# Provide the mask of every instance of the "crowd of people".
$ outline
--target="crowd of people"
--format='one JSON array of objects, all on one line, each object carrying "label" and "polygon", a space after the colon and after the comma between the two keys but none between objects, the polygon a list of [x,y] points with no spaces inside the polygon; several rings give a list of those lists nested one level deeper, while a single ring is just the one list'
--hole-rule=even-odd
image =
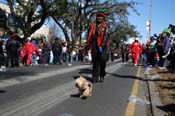
[{"label": "crowd of people", "polygon": [[[79,45],[73,46],[69,45],[65,40],[62,40],[58,38],[53,39],[55,40],[49,41],[43,38],[37,39],[29,37],[28,37],[25,42],[21,42],[18,37],[15,33],[13,33],[9,35],[4,35],[4,32],[0,38],[0,66],[1,70],[2,70],[7,67],[11,67],[28,66],[43,64],[47,65],[50,64],[59,64],[66,63],[70,65],[71,65],[72,62],[76,62],[78,61],[86,63],[91,63],[92,61],[91,50],[86,48],[86,46],[77,46]],[[109,52],[109,57],[111,56],[112,52]],[[112,56],[112,60],[115,60]],[[109,51],[115,51],[113,50],[115,49],[111,50]]]},{"label": "crowd of people", "polygon": [[132,61],[135,67],[136,65],[137,67],[139,59],[140,59],[142,63],[146,66],[152,67],[157,66],[161,67],[163,69],[167,69],[174,73],[175,67],[175,60],[173,60],[175,57],[175,44],[174,40],[175,36],[175,26],[171,24],[159,34],[155,34],[149,38],[149,40],[145,43],[141,44],[140,40],[136,37],[134,41],[130,44],[122,44],[120,49],[116,48],[116,46],[109,46],[109,40],[110,42],[109,34],[109,30],[107,21],[105,19],[105,13],[100,11],[96,13],[96,20],[91,22],[89,30],[87,36],[87,43],[83,46],[73,46],[66,42],[67,41],[56,38],[52,41],[50,41],[45,38],[35,39],[36,38],[27,37],[25,41],[21,41],[17,34],[9,31],[7,37],[5,34],[5,29],[2,22],[0,29],[0,70],[1,70],[7,67],[18,67],[21,65],[27,66],[43,64],[47,65],[50,64],[60,64],[68,62],[69,63],[76,61],[88,62],[92,63],[93,67],[92,75],[95,82],[99,81],[99,76],[102,82],[106,74],[105,70],[106,64],[110,57],[112,62],[115,59],[116,51],[121,53],[117,53],[118,59],[121,54],[122,62],[127,62],[131,56]]},{"label": "crowd of people", "polygon": [[60,65],[64,63],[66,63],[70,66],[72,62],[77,62],[79,61],[92,64],[93,65],[92,74],[92,79],[93,83],[100,82],[98,81],[103,81],[106,74],[105,70],[106,66],[106,62],[110,60],[113,62],[115,58],[119,58],[119,57],[118,53],[116,56],[116,51],[119,51],[115,45],[109,47],[109,27],[107,22],[105,19],[105,13],[102,11],[100,11],[96,13],[96,20],[91,22],[90,26],[87,41],[84,45],[72,45],[65,40],[64,40],[57,38],[52,39],[54,40],[49,40],[46,38],[40,37],[42,38],[37,39],[32,37],[29,37],[25,38],[25,41],[20,39],[17,34],[13,32],[8,33],[4,30],[0,31],[0,66],[0,71],[2,71],[8,67],[18,67],[22,65],[25,66],[29,66],[42,64],[46,65],[51,64],[56,64]]},{"label": "crowd of people", "polygon": [[[28,37],[24,43],[20,42],[18,37],[15,33],[11,33],[8,37],[7,41],[4,41],[3,37],[7,37],[2,33],[1,33],[0,46],[0,64],[1,68],[10,67],[17,67],[21,65],[21,64],[27,66],[42,64],[61,64],[66,62],[70,63],[74,61],[91,62],[92,62],[92,58],[91,54],[92,50],[87,50],[86,46],[71,46],[65,41],[55,38],[54,41],[47,41],[41,38],[42,39],[37,39],[29,37]],[[172,71],[173,72],[175,68],[174,67],[174,60],[171,60],[175,57],[173,52],[174,48],[174,39],[175,29],[174,25],[170,24],[169,27],[163,30],[162,33],[156,34],[150,37],[150,39],[145,43],[141,44],[139,39],[135,38],[134,42],[130,44],[122,44],[120,49],[118,49],[118,53],[119,52],[122,59],[122,62],[127,62],[129,59],[131,53],[131,58],[133,62],[133,64],[137,67],[139,58],[141,62],[146,66],[152,67],[157,66],[161,67],[163,69],[168,69]],[[110,60],[113,61],[114,60],[116,48],[114,47],[110,47],[112,48],[106,49],[107,55],[107,61],[111,58]],[[1,32],[3,32],[3,28],[1,28]]]},{"label": "crowd of people", "polygon": [[65,62],[82,61],[84,61],[83,57],[84,53],[83,52],[83,48],[79,46],[75,46],[75,47],[68,46],[66,41],[61,41],[57,38],[55,38],[53,42],[41,39],[38,40],[30,37],[28,37],[24,43],[22,43],[15,37],[17,37],[14,33],[14,35],[9,36],[7,41],[4,41],[2,37],[0,40],[0,44],[1,52],[2,56],[1,57],[1,62],[0,66],[13,67],[17,67],[21,64],[28,66],[42,64],[61,64]]},{"label": "crowd of people", "polygon": [[175,59],[174,61],[175,55],[175,26],[171,24],[166,28],[162,31],[162,32],[157,35],[158,34],[155,34],[149,38],[147,42],[141,44],[140,40],[136,37],[134,41],[130,44],[122,44],[121,47],[121,54],[122,62],[127,62],[129,58],[131,58],[133,63],[133,65],[137,66],[138,64],[139,59],[143,65],[144,64],[147,67],[151,67],[158,66],[162,69],[166,69],[172,72],[174,72],[175,70]]},{"label": "crowd of people", "polygon": [[173,59],[175,58],[174,49],[175,45],[174,41],[175,37],[175,26],[171,24],[166,28],[162,31],[162,32],[157,35],[158,34],[154,34],[154,35],[150,37],[149,41],[147,41],[147,43],[142,45],[142,51],[141,58],[143,62],[147,65],[151,67],[158,66],[162,68],[163,69],[167,69],[172,72],[174,72],[175,68],[174,67],[175,63]]}]

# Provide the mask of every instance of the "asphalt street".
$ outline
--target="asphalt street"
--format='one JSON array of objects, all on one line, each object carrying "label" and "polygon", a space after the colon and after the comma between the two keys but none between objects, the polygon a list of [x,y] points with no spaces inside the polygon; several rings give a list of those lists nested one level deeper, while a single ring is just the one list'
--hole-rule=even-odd
[{"label": "asphalt street", "polygon": [[[1,73],[0,78],[0,115],[3,116],[127,116],[127,108],[128,104],[131,100],[131,95],[136,78],[142,75],[136,75],[139,67],[135,67],[129,63],[125,64],[117,62],[107,64],[107,75],[104,82],[95,84],[93,86],[92,96],[91,96],[84,100],[80,99],[77,95],[78,90],[74,85],[74,79],[80,75],[80,73],[86,77],[91,78],[91,65],[78,64],[74,64],[71,66],[66,65],[48,66],[44,66],[22,67],[13,69],[9,69],[7,72]],[[138,104],[135,102],[134,116],[139,116],[141,110],[142,116],[146,116],[146,110],[145,103],[141,102]],[[138,86],[138,98],[144,98],[141,96],[145,96],[145,88]]]}]

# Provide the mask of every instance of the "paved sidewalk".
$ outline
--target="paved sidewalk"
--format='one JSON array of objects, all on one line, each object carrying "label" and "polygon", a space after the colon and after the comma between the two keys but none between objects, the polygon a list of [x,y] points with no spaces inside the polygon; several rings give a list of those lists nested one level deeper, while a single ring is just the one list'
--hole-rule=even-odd
[{"label": "paved sidewalk", "polygon": [[149,93],[149,95],[151,104],[152,116],[165,116],[165,113],[159,109],[158,110],[157,106],[161,106],[162,105],[161,102],[159,95],[159,94],[160,93],[156,92],[156,88],[155,84],[153,80],[157,78],[159,78],[159,76],[156,72],[152,72],[151,68],[147,68],[145,73],[146,75],[147,81],[148,79],[148,83],[149,89],[148,87]]},{"label": "paved sidewalk", "polygon": [[[168,94],[169,91],[172,91],[172,88],[171,90],[172,84],[169,83],[172,83],[170,79],[175,78],[175,72],[174,74],[170,74],[166,71],[163,71],[158,68],[147,68],[145,72],[145,76],[147,79],[149,87],[150,98],[151,102],[152,112],[153,113],[152,116],[173,116],[175,115],[175,111],[174,110],[175,106],[171,104],[175,104],[174,103],[170,103],[170,99],[169,102],[169,103],[162,98],[165,97],[166,97],[167,100],[169,96]],[[166,95],[162,96],[162,94],[163,93]],[[159,89],[162,87],[164,89]],[[167,88],[169,87],[166,86],[171,86],[171,87]],[[166,91],[167,93],[165,93],[165,89]],[[174,85],[173,86],[174,88]],[[172,95],[172,92],[171,93]],[[174,102],[174,99],[173,100]],[[170,105],[172,106],[169,106]]]}]

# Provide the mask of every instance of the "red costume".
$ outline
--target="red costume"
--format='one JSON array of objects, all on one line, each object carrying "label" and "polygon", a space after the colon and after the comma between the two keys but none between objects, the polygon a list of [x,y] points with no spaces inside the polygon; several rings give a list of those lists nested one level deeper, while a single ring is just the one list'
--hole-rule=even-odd
[{"label": "red costume", "polygon": [[31,58],[34,51],[35,51],[33,42],[27,41],[24,45],[22,49],[22,51],[24,51],[27,56],[26,64],[29,65],[30,65],[31,61]]},{"label": "red costume", "polygon": [[136,40],[136,41],[133,42],[130,46],[130,48],[132,60],[135,66],[136,65],[137,65],[140,54],[142,51],[142,46],[140,42]]}]

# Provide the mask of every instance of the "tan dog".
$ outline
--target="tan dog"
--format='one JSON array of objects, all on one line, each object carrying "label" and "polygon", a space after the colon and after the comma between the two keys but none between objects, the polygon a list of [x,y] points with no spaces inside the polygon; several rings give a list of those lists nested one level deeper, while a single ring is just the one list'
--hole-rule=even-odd
[{"label": "tan dog", "polygon": [[86,79],[82,76],[81,76],[75,80],[75,85],[78,89],[80,94],[80,98],[91,96],[92,90],[92,84]]}]

